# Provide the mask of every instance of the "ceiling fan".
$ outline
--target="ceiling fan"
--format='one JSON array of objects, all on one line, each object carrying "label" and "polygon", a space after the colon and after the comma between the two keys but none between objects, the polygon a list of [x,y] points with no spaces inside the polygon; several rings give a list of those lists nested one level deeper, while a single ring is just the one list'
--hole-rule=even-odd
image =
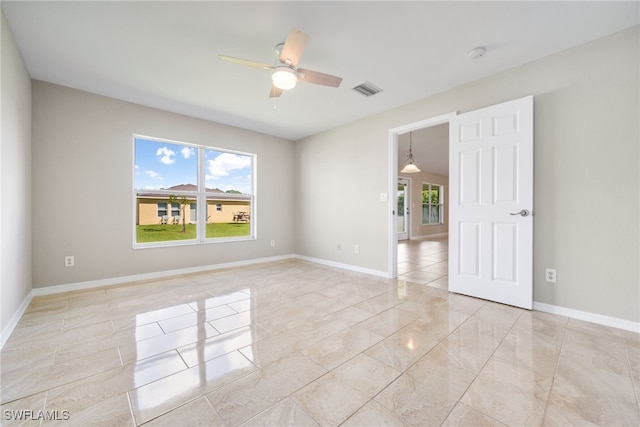
[{"label": "ceiling fan", "polygon": [[334,87],[338,87],[342,81],[341,77],[331,75],[311,70],[301,68],[297,68],[298,63],[302,54],[308,38],[307,34],[294,28],[290,31],[284,44],[280,44],[276,46],[276,50],[278,57],[278,62],[274,65],[223,55],[219,55],[219,59],[229,62],[261,69],[272,71],[272,86],[270,92],[270,97],[279,97],[285,90],[294,88],[298,80],[300,81]]}]

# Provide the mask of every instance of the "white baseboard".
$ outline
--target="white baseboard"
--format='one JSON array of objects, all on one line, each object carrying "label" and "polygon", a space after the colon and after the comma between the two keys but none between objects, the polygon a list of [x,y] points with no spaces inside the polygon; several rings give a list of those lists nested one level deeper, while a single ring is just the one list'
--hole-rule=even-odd
[{"label": "white baseboard", "polygon": [[292,253],[288,255],[278,256],[225,263],[203,266],[161,271],[106,279],[102,279],[61,285],[57,285],[40,288],[34,288],[32,292],[34,296],[48,295],[66,292],[119,285],[131,282],[163,278],[180,275],[194,273],[246,266],[261,263],[272,262],[296,258]]},{"label": "white baseboard", "polygon": [[29,292],[7,324],[3,329],[0,335],[0,350],[1,350],[12,333],[23,315],[31,302],[33,295],[33,291]]},{"label": "white baseboard", "polygon": [[533,301],[533,309],[539,311],[555,314],[571,318],[590,322],[602,325],[621,329],[633,332],[640,333],[640,322],[635,322],[603,315],[562,307]]},{"label": "white baseboard", "polygon": [[14,330],[32,300],[35,296],[53,295],[66,292],[84,290],[119,285],[132,282],[162,278],[185,274],[239,267],[261,263],[273,262],[296,258],[294,254],[255,259],[182,269],[167,270],[163,271],[103,279],[37,288],[32,289],[2,331],[0,337],[0,350],[4,345]]},{"label": "white baseboard", "polygon": [[[162,278],[178,275],[246,266],[255,264],[279,261],[291,259],[298,259],[314,263],[389,279],[389,272],[377,270],[321,259],[294,254],[285,255],[189,268],[170,270],[98,280],[51,286],[43,288],[34,288],[25,298],[8,323],[3,329],[0,335],[0,350],[3,347],[31,302],[34,296],[49,295],[72,291],[83,290],[118,285],[138,281]],[[576,310],[534,301],[533,306],[534,310],[555,314],[634,332],[640,333],[640,323],[598,314]]]},{"label": "white baseboard", "polygon": [[448,237],[449,232],[445,232],[443,233],[439,233],[427,235],[412,236],[411,235],[410,240],[424,240],[432,238],[436,238],[438,239]]},{"label": "white baseboard", "polygon": [[293,256],[297,259],[319,264],[333,267],[351,271],[363,273],[371,275],[385,278],[389,278],[389,273],[385,271],[381,271],[342,263],[321,259],[299,255]]}]

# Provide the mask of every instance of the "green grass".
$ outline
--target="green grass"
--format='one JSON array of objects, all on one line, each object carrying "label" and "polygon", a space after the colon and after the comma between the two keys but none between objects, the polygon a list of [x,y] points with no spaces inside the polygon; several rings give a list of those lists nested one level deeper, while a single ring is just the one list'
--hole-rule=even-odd
[{"label": "green grass", "polygon": [[[182,224],[173,225],[169,224],[165,225],[154,224],[152,225],[136,225],[136,239],[137,243],[142,243],[185,240],[192,240],[196,239],[196,228],[195,224],[186,224],[186,232],[182,232]],[[250,223],[208,223],[206,226],[206,238],[237,237],[249,236],[250,232]]]},{"label": "green grass", "polygon": [[242,237],[250,235],[250,223],[208,223],[206,226],[206,237],[209,238],[232,237]]}]

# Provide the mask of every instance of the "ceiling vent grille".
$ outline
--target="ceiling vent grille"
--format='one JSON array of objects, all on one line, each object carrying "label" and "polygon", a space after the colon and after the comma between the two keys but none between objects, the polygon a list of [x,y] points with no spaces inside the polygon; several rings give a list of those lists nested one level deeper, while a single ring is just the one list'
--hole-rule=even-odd
[{"label": "ceiling vent grille", "polygon": [[369,82],[365,82],[353,88],[355,91],[365,96],[369,97],[374,95],[383,91],[382,89],[381,89]]}]

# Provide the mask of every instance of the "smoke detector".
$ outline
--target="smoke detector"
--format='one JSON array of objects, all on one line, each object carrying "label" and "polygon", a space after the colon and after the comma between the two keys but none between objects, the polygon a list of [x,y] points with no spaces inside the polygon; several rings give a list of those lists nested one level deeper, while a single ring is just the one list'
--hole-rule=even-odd
[{"label": "smoke detector", "polygon": [[468,52],[468,56],[472,59],[476,59],[481,57],[485,54],[486,50],[486,48],[482,46],[479,46],[472,49]]}]

